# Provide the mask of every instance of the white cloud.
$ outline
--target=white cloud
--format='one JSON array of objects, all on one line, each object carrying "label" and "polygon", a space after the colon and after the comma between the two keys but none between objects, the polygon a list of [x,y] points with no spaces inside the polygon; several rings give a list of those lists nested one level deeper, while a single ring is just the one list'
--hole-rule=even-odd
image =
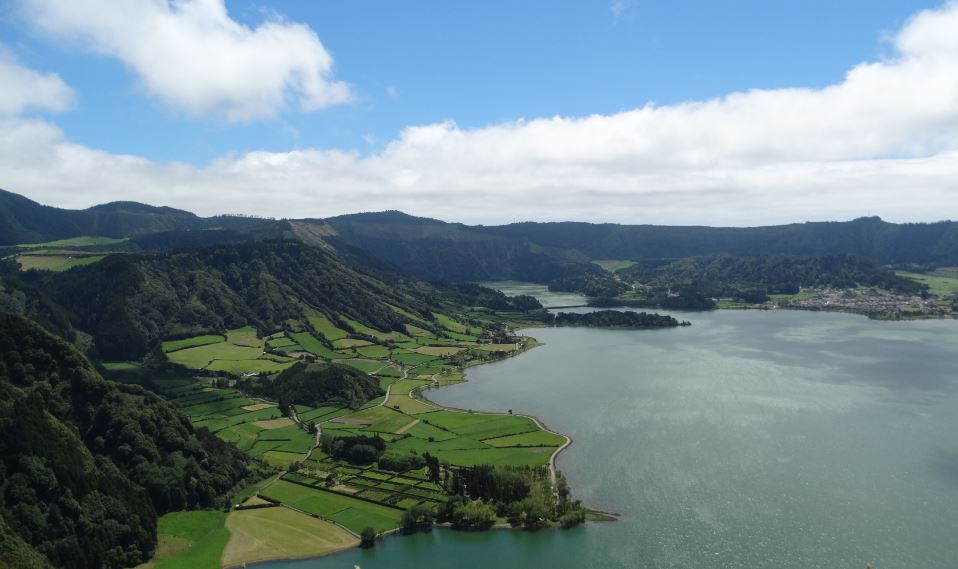
[{"label": "white cloud", "polygon": [[72,40],[94,51],[119,59],[138,76],[147,92],[174,108],[195,116],[213,114],[235,121],[275,116],[293,99],[303,111],[312,111],[350,100],[351,94],[346,84],[331,79],[333,59],[316,34],[308,26],[284,21],[275,15],[253,29],[230,18],[223,0],[21,0],[28,21],[52,35]]},{"label": "white cloud", "polygon": [[476,129],[463,129],[450,122],[408,128],[380,152],[369,156],[336,150],[257,152],[225,156],[204,167],[157,163],[137,157],[113,155],[71,143],[55,126],[41,121],[12,120],[0,127],[0,185],[55,205],[79,207],[119,198],[167,204],[211,215],[224,210],[290,217],[313,217],[392,208],[454,220],[491,223],[525,219],[579,219],[638,223],[753,224],[877,215],[897,221],[958,218],[958,33],[958,3],[914,17],[894,39],[895,57],[855,66],[840,83],[820,89],[775,89],[734,93],[719,99],[665,106],[650,105],[616,114],[523,120]]},{"label": "white cloud", "polygon": [[55,111],[63,111],[73,103],[74,93],[57,74],[43,74],[20,66],[13,55],[0,43],[0,86],[0,115],[17,115],[28,109]]}]

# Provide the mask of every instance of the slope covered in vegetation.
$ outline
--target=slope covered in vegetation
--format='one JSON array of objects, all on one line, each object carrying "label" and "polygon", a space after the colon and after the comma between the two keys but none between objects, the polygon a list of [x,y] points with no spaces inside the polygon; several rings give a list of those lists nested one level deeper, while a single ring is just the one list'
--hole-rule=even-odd
[{"label": "slope covered in vegetation", "polygon": [[140,387],[117,384],[103,379],[77,350],[25,318],[0,313],[0,508],[2,547],[13,551],[23,566],[30,566],[41,554],[52,566],[73,568],[126,567],[146,560],[156,544],[156,515],[172,510],[222,506],[230,489],[251,475],[246,456],[206,432],[196,430],[172,404]]}]

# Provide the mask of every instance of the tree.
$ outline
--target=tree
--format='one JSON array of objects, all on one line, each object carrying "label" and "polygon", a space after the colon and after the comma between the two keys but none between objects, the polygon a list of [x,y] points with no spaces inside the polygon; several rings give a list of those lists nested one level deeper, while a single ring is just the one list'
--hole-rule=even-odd
[{"label": "tree", "polygon": [[421,504],[416,504],[404,512],[401,522],[401,526],[406,530],[412,530],[425,527],[431,527],[435,518],[435,512],[428,506]]},{"label": "tree", "polygon": [[374,547],[377,536],[376,531],[371,527],[365,527],[360,534],[361,540],[360,546],[365,548]]}]

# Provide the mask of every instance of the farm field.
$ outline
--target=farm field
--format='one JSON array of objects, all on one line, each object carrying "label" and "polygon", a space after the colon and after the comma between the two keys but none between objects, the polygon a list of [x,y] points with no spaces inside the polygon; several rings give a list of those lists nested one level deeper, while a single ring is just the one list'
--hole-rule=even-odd
[{"label": "farm field", "polygon": [[348,354],[340,353],[332,350],[314,336],[308,332],[291,333],[289,337],[305,350],[319,357],[326,359],[340,359],[350,357]]},{"label": "farm field", "polygon": [[52,253],[50,254],[26,254],[18,255],[15,259],[20,265],[21,270],[25,271],[33,269],[59,272],[68,270],[74,267],[87,265],[98,262],[104,258],[104,255],[88,255],[56,254]]},{"label": "farm field", "polygon": [[373,503],[317,488],[309,487],[280,479],[260,491],[260,494],[267,498],[340,524],[358,534],[366,527],[372,527],[378,531],[385,531],[397,527],[403,510]]},{"label": "farm field", "polygon": [[71,238],[54,241],[39,243],[23,244],[17,245],[17,247],[34,249],[39,248],[56,248],[85,247],[101,245],[109,245],[121,243],[127,241],[127,238],[114,238],[94,236],[79,236]]},{"label": "farm field", "polygon": [[343,317],[343,321],[356,333],[372,337],[384,342],[391,341],[397,342],[407,340],[409,340],[409,337],[399,332],[392,331],[390,332],[383,332],[370,327],[351,319]]},{"label": "farm field", "polygon": [[[201,388],[197,383],[197,388],[168,394],[195,426],[207,428],[219,438],[234,445],[252,456],[261,458],[273,466],[284,468],[302,459],[315,443],[315,438],[290,420],[281,416],[279,410],[275,405],[255,401],[245,397],[235,389],[215,388]],[[334,413],[337,409],[324,409],[324,413]]]},{"label": "farm field", "polygon": [[238,376],[250,373],[263,374],[277,373],[291,366],[296,360],[279,355],[263,353],[264,340],[258,337],[256,329],[251,327],[246,327],[226,331],[226,336],[212,334],[162,342],[162,348],[170,362],[192,369],[223,372]]},{"label": "farm field", "polygon": [[222,565],[229,567],[269,560],[318,556],[353,547],[359,544],[359,539],[344,529],[334,524],[285,507],[267,507],[233,511],[226,517],[225,526],[231,535],[222,556]]},{"label": "farm field", "polygon": [[229,533],[225,526],[226,512],[197,510],[185,512],[173,512],[160,517],[158,521],[158,544],[153,559],[149,562],[138,567],[138,569],[219,569],[221,557],[229,539]]},{"label": "farm field", "polygon": [[163,352],[170,352],[192,347],[197,347],[226,341],[226,337],[221,335],[203,335],[184,339],[167,341],[162,342],[162,348]]},{"label": "farm field", "polygon": [[339,328],[326,316],[317,312],[312,311],[307,314],[307,319],[311,327],[329,341],[339,340],[348,336],[347,332]]},{"label": "farm field", "polygon": [[[547,464],[554,451],[565,442],[565,437],[543,431],[531,418],[511,415],[478,413],[445,409],[410,395],[420,389],[462,381],[462,372],[445,357],[488,358],[487,352],[478,349],[471,327],[447,318],[442,336],[383,333],[344,318],[346,324],[365,339],[345,336],[332,340],[306,332],[277,332],[263,341],[252,328],[229,330],[224,337],[214,335],[167,342],[167,358],[203,369],[228,371],[235,374],[291,364],[296,360],[276,354],[307,350],[321,357],[337,356],[337,362],[378,376],[382,388],[388,387],[388,397],[373,398],[356,411],[329,404],[314,408],[297,404],[297,417],[303,424],[315,423],[325,437],[362,435],[382,438],[388,452],[429,453],[454,467],[489,465],[537,467]],[[279,477],[243,494],[241,499],[282,503],[278,506],[233,513],[226,523],[238,533],[222,559],[230,563],[319,554],[355,544],[355,538],[336,524],[358,533],[368,526],[383,532],[397,527],[404,510],[418,504],[437,506],[447,499],[444,488],[429,480],[429,470],[424,467],[401,473],[380,469],[377,463],[358,465],[329,457],[316,447],[315,436],[281,414],[274,404],[247,398],[239,389],[178,382],[168,393],[197,427],[206,427],[221,439],[280,470]],[[270,540],[267,548],[257,541],[260,534],[274,531],[285,536]],[[327,535],[329,527],[335,530],[330,540],[319,539],[306,543],[298,535]],[[329,319],[318,321],[332,335]],[[351,536],[345,542],[335,537],[337,532]],[[493,350],[500,346],[482,345]]]},{"label": "farm field", "polygon": [[897,275],[902,276],[927,284],[929,288],[930,293],[937,296],[946,296],[958,294],[958,268],[942,268],[930,273],[914,273],[902,271],[896,271]]},{"label": "farm field", "polygon": [[404,413],[414,414],[427,412],[437,410],[439,407],[432,405],[411,397],[410,393],[414,390],[419,389],[431,384],[429,380],[407,379],[403,379],[393,384],[390,388],[389,396],[385,404],[388,407],[395,408]]},{"label": "farm field", "polygon": [[635,265],[635,261],[625,260],[595,260],[592,262],[608,272],[614,273],[618,270],[627,268]]}]

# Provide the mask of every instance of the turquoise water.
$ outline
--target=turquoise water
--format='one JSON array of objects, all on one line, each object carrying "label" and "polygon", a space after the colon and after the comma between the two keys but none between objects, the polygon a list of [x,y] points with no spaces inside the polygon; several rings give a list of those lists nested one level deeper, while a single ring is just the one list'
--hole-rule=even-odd
[{"label": "turquoise water", "polygon": [[694,324],[690,328],[638,331],[562,328],[527,331],[546,344],[521,356],[470,370],[466,384],[428,392],[439,403],[478,409],[526,411],[575,439],[573,444],[557,462],[585,503],[622,513],[623,521],[565,531],[464,533],[445,530],[384,540],[371,551],[356,550],[324,559],[266,564],[270,568],[384,568],[495,567],[802,568],[864,568],[869,561],[878,569],[953,569],[958,563],[958,321],[879,322],[852,315],[782,311],[721,311],[680,315]]}]

